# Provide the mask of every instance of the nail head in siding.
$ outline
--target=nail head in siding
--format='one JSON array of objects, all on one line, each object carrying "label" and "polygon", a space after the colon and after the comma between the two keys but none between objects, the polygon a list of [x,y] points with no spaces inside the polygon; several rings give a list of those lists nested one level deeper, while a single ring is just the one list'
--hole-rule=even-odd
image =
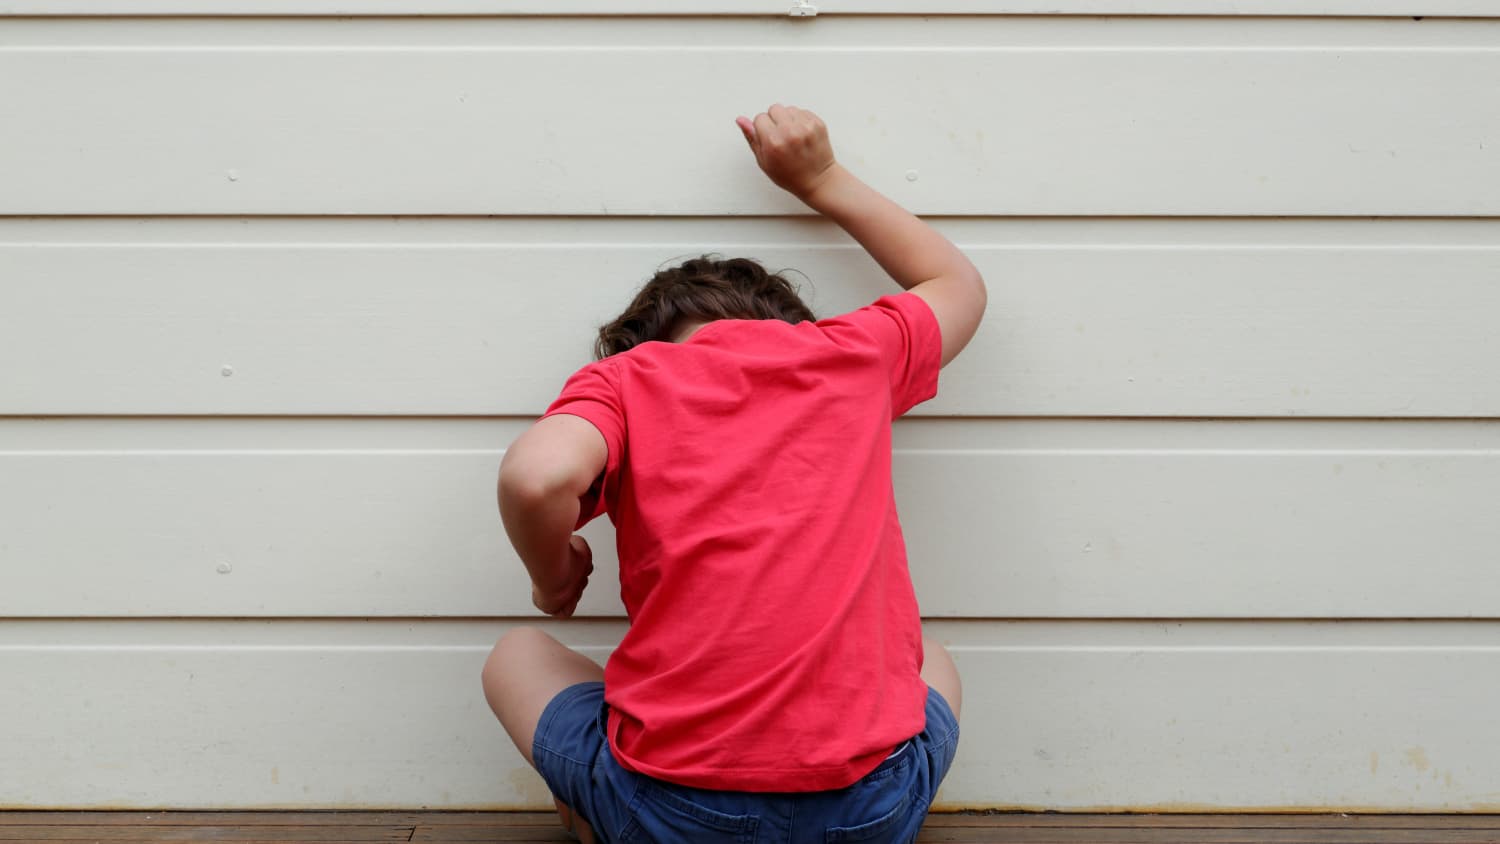
[{"label": "nail head in siding", "polygon": [[232,366],[228,365],[224,365],[221,369],[221,373],[223,377],[228,377],[232,376],[233,372]]}]

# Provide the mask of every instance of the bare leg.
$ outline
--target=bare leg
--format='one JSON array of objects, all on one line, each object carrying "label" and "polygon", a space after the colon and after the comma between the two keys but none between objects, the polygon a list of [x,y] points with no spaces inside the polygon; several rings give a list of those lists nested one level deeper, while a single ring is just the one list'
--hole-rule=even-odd
[{"label": "bare leg", "polygon": [[[596,844],[596,840],[589,824],[583,819],[575,816],[568,806],[554,796],[554,802],[564,828],[575,835],[582,844]],[[573,824],[577,824],[577,828],[575,830]]]},{"label": "bare leg", "polygon": [[920,673],[923,680],[939,692],[949,704],[956,720],[960,714],[962,692],[960,678],[955,664],[950,654],[940,643],[930,637],[923,635],[924,653],[923,667]]},{"label": "bare leg", "polygon": [[[576,683],[603,680],[603,669],[591,660],[565,646],[541,630],[530,627],[515,627],[502,636],[487,659],[482,671],[482,684],[487,701],[511,739],[528,763],[535,767],[532,750],[535,731],[543,711],[555,695]],[[590,825],[554,796],[564,828],[574,831],[585,844],[593,844],[595,839]]]}]

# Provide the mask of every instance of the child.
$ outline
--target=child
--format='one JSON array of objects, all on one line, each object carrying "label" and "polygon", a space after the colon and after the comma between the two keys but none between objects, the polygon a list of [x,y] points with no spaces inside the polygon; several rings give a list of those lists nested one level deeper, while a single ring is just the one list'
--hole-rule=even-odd
[{"label": "child", "polygon": [[654,277],[621,317],[601,329],[593,361],[573,374],[540,420],[512,443],[501,462],[498,497],[505,528],[532,577],[534,605],[555,618],[571,617],[592,571],[590,547],[573,532],[606,510],[616,528],[622,593],[631,626],[604,669],[535,628],[517,627],[500,638],[481,673],[486,698],[519,750],[551,788],[564,823],[584,841],[911,841],[957,751],[960,677],[947,651],[922,635],[891,484],[891,421],[936,394],[938,373],[973,337],[987,303],[986,287],[974,265],[947,239],[836,164],[823,122],[811,112],[778,104],[739,125],[762,170],[775,183],[845,228],[905,290],[846,314],[817,321],[786,281],[747,259],[694,259]]}]

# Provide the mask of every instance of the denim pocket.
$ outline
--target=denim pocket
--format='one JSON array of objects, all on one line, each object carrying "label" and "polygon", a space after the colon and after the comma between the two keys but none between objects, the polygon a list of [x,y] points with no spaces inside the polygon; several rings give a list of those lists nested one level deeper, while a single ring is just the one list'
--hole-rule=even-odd
[{"label": "denim pocket", "polygon": [[877,770],[847,789],[838,811],[843,818],[860,819],[858,823],[825,828],[825,842],[864,841],[888,841],[903,833],[915,806],[912,793],[915,748],[907,743],[899,750],[894,764],[879,766]]},{"label": "denim pocket", "polygon": [[903,790],[894,794],[895,806],[890,806],[888,800],[870,802],[862,816],[867,817],[876,812],[882,812],[870,820],[851,826],[828,827],[825,832],[825,840],[828,844],[850,841],[882,841],[895,840],[892,836],[902,832],[912,810],[911,795]]},{"label": "denim pocket", "polygon": [[737,844],[755,844],[759,815],[726,813],[703,805],[657,782],[648,780],[642,783],[631,805],[630,820],[621,837],[622,841],[648,841],[657,844],[717,844],[722,841]]}]

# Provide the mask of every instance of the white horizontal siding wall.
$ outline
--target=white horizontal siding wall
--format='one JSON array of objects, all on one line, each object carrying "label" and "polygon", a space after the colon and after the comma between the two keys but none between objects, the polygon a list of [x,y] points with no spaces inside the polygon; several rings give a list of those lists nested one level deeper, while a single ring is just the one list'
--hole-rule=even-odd
[{"label": "white horizontal siding wall", "polygon": [[[927,628],[952,648],[965,680],[964,743],[939,801],[945,808],[1500,810],[1500,730],[1491,714],[1500,685],[1500,518],[1500,24],[1490,3],[1137,0],[928,4],[920,17],[883,0],[819,5],[817,18],[787,18],[791,3],[734,3],[697,17],[689,4],[382,0],[79,3],[0,0],[0,473],[0,808],[547,808],[548,795],[496,725],[478,686],[483,656],[507,626],[536,621],[493,502],[500,454],[587,358],[591,335],[660,266],[709,250],[797,270],[820,317],[899,290],[851,239],[764,180],[732,121],[781,100],[818,111],[847,167],[957,241],[990,281],[991,304],[979,336],[940,379],[940,395],[895,424],[897,494]],[[542,625],[603,662],[623,630],[608,520],[586,527],[602,569],[575,622]]]}]

